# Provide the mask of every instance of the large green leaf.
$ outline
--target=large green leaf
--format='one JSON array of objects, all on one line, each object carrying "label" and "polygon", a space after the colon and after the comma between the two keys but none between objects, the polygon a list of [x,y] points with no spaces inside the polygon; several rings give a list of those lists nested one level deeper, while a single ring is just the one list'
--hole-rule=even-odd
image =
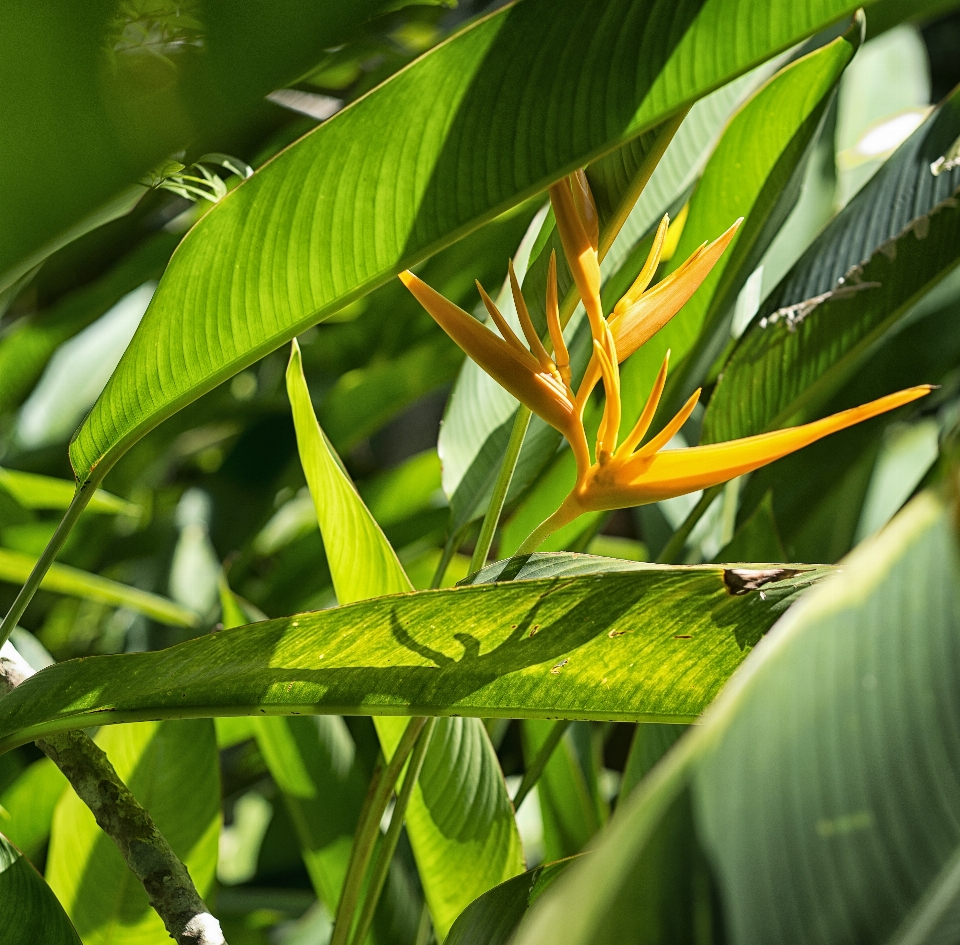
[{"label": "large green leaf", "polygon": [[[839,573],[822,584],[785,617],[753,655],[710,712],[627,801],[590,859],[574,866],[545,898],[517,943],[667,942],[670,916],[657,896],[657,880],[682,847],[690,852],[689,865],[677,871],[677,884],[688,891],[683,916],[700,909],[700,925],[737,944],[794,942],[931,943],[956,939],[960,738],[956,653],[960,631],[960,560],[954,503],[928,491],[911,503],[885,531],[856,550]],[[691,879],[698,869],[701,883],[698,894]],[[569,910],[570,894],[577,895],[577,910]]]},{"label": "large green leaf", "polygon": [[0,834],[0,944],[5,945],[74,945],[81,945],[80,939],[53,893],[23,854]]},{"label": "large green leaf", "polygon": [[[781,425],[800,413],[811,413],[848,378],[862,358],[908,311],[919,317],[914,305],[960,262],[960,215],[954,198],[960,186],[960,167],[935,176],[930,169],[960,135],[960,93],[955,93],[917,130],[814,242],[764,303],[724,368],[704,419],[702,442],[715,442],[758,433]],[[935,297],[928,304],[937,308]]]},{"label": "large green leaf", "polygon": [[533,869],[509,880],[492,889],[471,903],[458,918],[445,941],[447,945],[508,945],[520,921],[532,905],[552,884],[562,873],[571,861],[562,861]]},{"label": "large green leaf", "polygon": [[[146,809],[179,858],[185,863],[201,897],[209,895],[215,879],[221,818],[219,769],[213,723],[207,719],[178,722],[151,722],[105,729],[97,735],[97,743],[107,753],[119,776]],[[126,865],[112,840],[98,828],[92,813],[73,791],[64,792],[55,813],[47,866],[47,880],[71,918],[86,945],[150,945],[166,940],[162,919],[150,908],[145,890]]]},{"label": "large green leaf", "polygon": [[[42,589],[119,607],[129,608],[167,625],[194,628],[198,626],[200,621],[197,614],[169,599],[69,566],[54,563],[48,570],[41,583]],[[37,558],[15,551],[0,547],[0,581],[23,584],[35,566]]]},{"label": "large green leaf", "polygon": [[[444,936],[459,913],[476,896],[523,869],[522,850],[512,808],[497,758],[481,721],[474,719],[450,718],[436,726],[407,813],[407,828],[425,895],[438,934]],[[413,589],[398,559],[343,469],[316,420],[301,365],[299,347],[294,343],[287,375],[288,392],[292,406],[301,460],[317,513],[337,597],[341,604]],[[408,723],[399,718],[374,718],[385,756],[391,757]]]},{"label": "large green leaf", "polygon": [[[281,154],[219,202],[182,241],[123,360],[70,447],[79,480],[102,474],[129,444],[179,408],[309,326],[575,168],[649,128],[722,83],[852,9],[850,0],[805,0],[779,3],[687,0],[614,0],[599,14],[575,0],[527,0],[488,16],[439,46]],[[705,47],[716,52],[706,60],[699,53]]]},{"label": "large green leaf", "polygon": [[[745,655],[802,588],[822,577],[823,569],[795,566],[797,571],[727,569],[717,566],[671,567],[621,561],[622,572],[569,575],[391,596],[206,635],[160,652],[123,654],[63,662],[43,670],[0,701],[0,751],[50,732],[135,719],[246,714],[357,713],[691,721],[698,717]],[[617,565],[609,559],[592,558],[593,570]]]}]

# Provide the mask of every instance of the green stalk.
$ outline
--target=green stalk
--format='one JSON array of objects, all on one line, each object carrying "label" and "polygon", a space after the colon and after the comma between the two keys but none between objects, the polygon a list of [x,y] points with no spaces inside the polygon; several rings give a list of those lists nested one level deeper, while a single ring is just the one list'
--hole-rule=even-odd
[{"label": "green stalk", "polygon": [[428,720],[414,717],[410,720],[391,760],[374,775],[363,807],[352,847],[346,875],[338,906],[330,945],[346,945],[358,901],[379,834],[380,822],[396,783],[421,731]]},{"label": "green stalk", "polygon": [[417,739],[391,819],[389,827],[380,848],[369,883],[357,926],[351,940],[351,945],[362,945],[368,934],[399,838],[413,789],[419,777],[437,718],[430,718],[422,728]]},{"label": "green stalk", "polygon": [[79,487],[64,516],[17,596],[12,606],[0,625],[0,647],[6,642],[34,596],[42,581],[77,521],[96,491],[102,475],[84,483]]},{"label": "green stalk", "polygon": [[529,792],[537,783],[552,755],[570,724],[572,720],[558,720],[554,725],[531,764],[526,770],[514,796],[513,801],[514,811],[518,810]]},{"label": "green stalk", "polygon": [[469,572],[474,573],[484,567],[505,502],[532,414],[529,408],[521,404],[518,410],[507,447],[482,524],[479,536],[469,566]]},{"label": "green stalk", "polygon": [[457,550],[463,542],[465,533],[469,527],[469,523],[457,531],[450,535],[444,546],[439,562],[430,584],[430,589],[436,589],[441,586],[445,575],[451,561]]},{"label": "green stalk", "polygon": [[678,564],[678,560],[683,551],[686,541],[693,529],[705,513],[716,497],[723,490],[723,485],[718,485],[705,490],[701,498],[681,525],[675,532],[657,558],[657,563]]}]

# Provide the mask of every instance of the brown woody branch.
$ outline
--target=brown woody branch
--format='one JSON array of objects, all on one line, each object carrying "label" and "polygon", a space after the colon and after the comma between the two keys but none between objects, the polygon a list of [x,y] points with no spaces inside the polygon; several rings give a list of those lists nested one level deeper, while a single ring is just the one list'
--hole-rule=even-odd
[{"label": "brown woody branch", "polygon": [[[146,890],[150,904],[160,916],[171,937],[180,945],[226,945],[218,920],[210,913],[196,889],[186,867],[179,859],[145,810],[122,781],[104,752],[82,731],[72,731],[37,740],[36,744],[62,771],[79,797],[91,810],[99,826],[114,841],[128,866]],[[0,698],[35,673],[8,641],[0,650]]]}]

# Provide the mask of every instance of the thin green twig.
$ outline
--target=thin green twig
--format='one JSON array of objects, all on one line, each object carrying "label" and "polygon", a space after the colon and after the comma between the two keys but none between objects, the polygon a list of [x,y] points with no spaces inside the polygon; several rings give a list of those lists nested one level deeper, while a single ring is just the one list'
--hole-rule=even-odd
[{"label": "thin green twig", "polygon": [[514,796],[513,801],[514,809],[518,811],[526,796],[537,783],[553,753],[570,724],[572,720],[558,720],[554,725],[531,764],[526,770]]},{"label": "thin green twig", "polygon": [[75,524],[91,499],[96,492],[99,480],[91,479],[80,486],[66,511],[64,516],[17,596],[12,606],[0,625],[0,647],[7,641],[10,635],[28,606]]},{"label": "thin green twig", "polygon": [[437,718],[430,718],[422,728],[417,739],[392,815],[389,827],[381,845],[370,879],[356,928],[350,945],[362,945],[368,934],[399,838],[413,789],[419,777]]},{"label": "thin green twig", "polygon": [[381,820],[400,774],[427,720],[421,717],[411,718],[390,761],[375,773],[368,792],[356,831],[338,908],[330,945],[346,945],[355,912],[366,875],[376,845]]}]

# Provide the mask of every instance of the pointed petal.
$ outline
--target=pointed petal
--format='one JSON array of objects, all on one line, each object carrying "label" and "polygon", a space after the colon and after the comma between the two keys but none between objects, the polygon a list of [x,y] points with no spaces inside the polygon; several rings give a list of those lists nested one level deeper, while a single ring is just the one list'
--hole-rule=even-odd
[{"label": "pointed petal", "polygon": [[653,277],[660,262],[663,246],[669,226],[669,215],[665,214],[659,225],[646,261],[632,286],[616,305],[613,314],[618,315],[636,303],[647,289]]},{"label": "pointed petal", "polygon": [[530,354],[517,337],[511,327],[478,280],[474,281],[485,307],[498,329],[502,338],[523,356]]},{"label": "pointed petal", "polygon": [[625,458],[631,455],[646,434],[657,410],[664,388],[667,376],[670,354],[670,350],[668,349],[651,392],[634,428],[619,449],[617,454]]},{"label": "pointed petal", "polygon": [[556,257],[555,251],[551,251],[547,280],[546,299],[546,315],[549,333],[554,350],[554,360],[563,381],[569,388],[571,381],[570,362],[569,353],[563,335],[563,331],[559,319],[558,289],[557,282]]},{"label": "pointed petal", "polygon": [[676,315],[708,275],[733,238],[742,221],[742,217],[714,242],[693,254],[685,263],[647,292],[634,304],[611,317],[611,327],[621,360],[626,359]]},{"label": "pointed petal", "polygon": [[591,497],[591,508],[613,508],[658,501],[703,489],[722,483],[779,459],[824,437],[927,395],[933,388],[928,385],[921,385],[892,394],[869,403],[808,424],[728,442],[684,449],[658,452],[653,458],[628,460],[619,472],[616,483],[604,484]]},{"label": "pointed petal", "polygon": [[586,232],[574,202],[569,182],[565,178],[550,187],[550,195],[564,252],[589,319],[594,338],[602,339],[602,327],[603,319],[600,298],[600,268],[597,254]]},{"label": "pointed petal", "polygon": [[451,339],[510,393],[566,436],[575,420],[578,425],[579,420],[567,398],[557,387],[540,374],[539,365],[529,352],[519,351],[460,308],[445,298],[410,272],[400,273],[400,279]]},{"label": "pointed petal", "polygon": [[537,360],[542,370],[549,371],[555,366],[546,351],[533,324],[514,269],[512,260],[508,260],[509,277],[514,301],[524,335],[529,345],[530,351]]},{"label": "pointed petal", "polygon": [[702,389],[697,389],[674,417],[663,429],[638,451],[637,456],[652,456],[665,446],[682,427],[690,416],[699,400]]},{"label": "pointed petal", "polygon": [[598,361],[603,375],[606,398],[603,415],[598,432],[596,448],[596,457],[598,462],[603,463],[615,452],[621,417],[621,404],[619,374],[615,350],[609,328],[606,332],[607,346],[602,345],[599,341],[594,340],[594,356]]}]

